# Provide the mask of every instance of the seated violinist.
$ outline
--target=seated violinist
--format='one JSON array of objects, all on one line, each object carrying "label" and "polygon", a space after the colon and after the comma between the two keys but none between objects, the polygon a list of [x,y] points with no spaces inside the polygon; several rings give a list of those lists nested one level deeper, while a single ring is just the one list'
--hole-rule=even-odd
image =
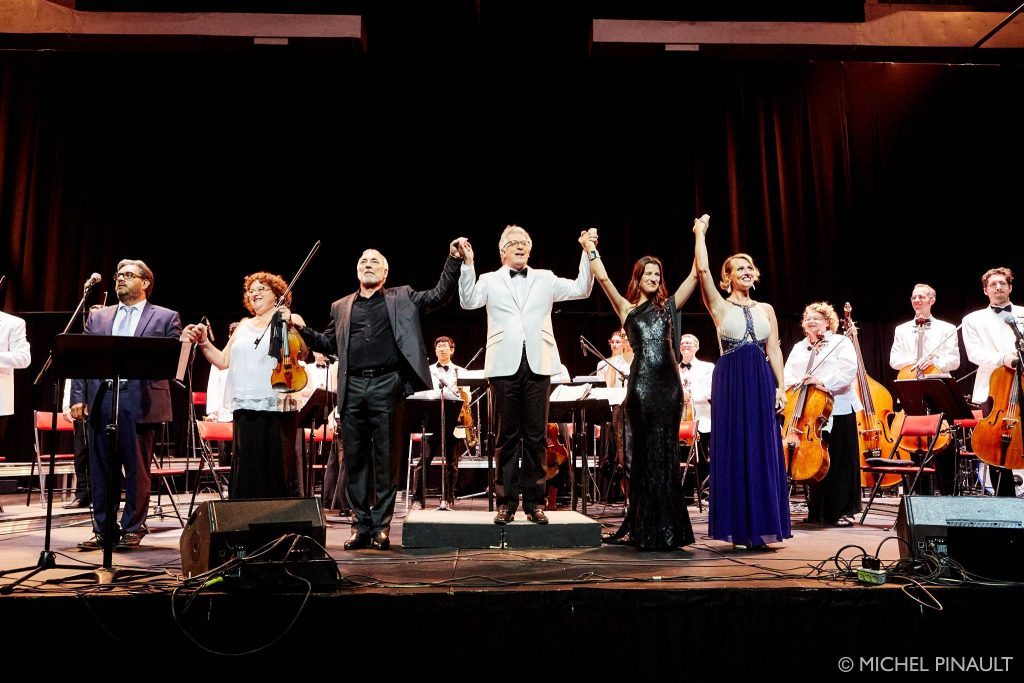
[{"label": "seated violinist", "polygon": [[[275,302],[285,291],[287,284],[280,276],[264,272],[257,272],[246,276],[243,286],[243,301],[251,316],[242,320],[221,351],[211,342],[205,323],[188,325],[182,332],[182,340],[197,343],[205,358],[216,367],[227,370],[231,388],[231,403],[234,426],[232,471],[230,493],[231,500],[243,499],[287,497],[294,479],[297,421],[296,403],[288,393],[280,393],[272,387],[272,376],[280,361],[280,355],[271,356],[272,338],[276,340],[274,346],[281,347],[281,336],[270,329],[276,313]],[[295,368],[308,352],[304,344],[299,344],[293,357]],[[291,314],[293,321],[304,324],[299,315]],[[283,304],[288,307],[291,302],[290,292]],[[286,335],[282,344],[289,344]],[[280,331],[284,326],[272,326]]]},{"label": "seated violinist", "polygon": [[[807,522],[834,526],[851,526],[853,514],[860,510],[860,478],[856,413],[861,407],[854,385],[858,366],[855,347],[847,337],[835,333],[838,327],[838,317],[832,306],[825,302],[814,302],[805,308],[801,324],[806,338],[797,343],[790,352],[784,367],[784,383],[791,397],[787,407],[786,424],[791,425],[792,392],[804,385],[814,386],[829,393],[834,401],[831,416],[821,432],[830,462],[827,473],[818,483],[810,482]],[[805,419],[812,425],[817,415],[804,415]]]},{"label": "seated violinist", "polygon": [[[434,346],[436,362],[429,366],[433,389],[439,397],[443,395],[445,399],[461,401],[462,397],[458,390],[458,374],[465,369],[455,364],[451,360],[455,350],[455,342],[451,337],[442,336],[435,339]],[[464,449],[461,442],[454,434],[454,430],[458,425],[460,411],[445,402],[445,450],[447,466],[447,475],[444,494],[449,507],[454,507],[455,492],[458,476],[458,459],[459,451]],[[429,468],[435,454],[441,450],[441,436],[436,430],[426,439],[421,441],[421,455],[420,464],[414,471],[413,493],[414,497],[413,509],[421,509],[425,507],[424,483],[420,478],[423,471],[430,472]]]}]

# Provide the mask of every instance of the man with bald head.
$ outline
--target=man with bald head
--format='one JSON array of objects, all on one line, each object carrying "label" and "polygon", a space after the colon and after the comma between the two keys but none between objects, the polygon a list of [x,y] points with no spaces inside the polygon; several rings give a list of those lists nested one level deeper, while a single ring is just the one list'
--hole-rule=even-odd
[{"label": "man with bald head", "polygon": [[296,325],[307,344],[314,351],[337,354],[338,360],[338,403],[342,421],[341,437],[348,479],[346,495],[353,514],[352,534],[344,546],[346,550],[370,547],[383,551],[390,547],[389,531],[398,489],[401,455],[392,440],[399,404],[407,394],[431,387],[427,351],[421,329],[420,314],[441,306],[453,294],[462,260],[456,239],[451,243],[449,255],[438,283],[431,290],[417,291],[408,286],[384,287],[389,272],[387,259],[376,249],[364,250],[357,263],[358,290],[333,303],[330,322],[324,333]]}]

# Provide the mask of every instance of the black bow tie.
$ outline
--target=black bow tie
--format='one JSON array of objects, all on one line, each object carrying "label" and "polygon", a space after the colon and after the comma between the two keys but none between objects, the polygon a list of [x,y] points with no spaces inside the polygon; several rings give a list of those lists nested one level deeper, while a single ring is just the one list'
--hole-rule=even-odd
[{"label": "black bow tie", "polygon": [[684,362],[679,364],[681,368],[690,369],[692,364]]},{"label": "black bow tie", "polygon": [[437,367],[444,370],[446,373],[449,369],[449,366],[447,365],[443,365],[439,363],[437,363]]},{"label": "black bow tie", "polygon": [[509,274],[510,278],[515,278],[513,277],[521,276],[525,278],[529,269],[524,267],[522,270],[518,270],[512,269],[509,270]]},{"label": "black bow tie", "polygon": [[917,326],[922,327],[930,328],[931,321],[928,317],[924,319],[916,319],[915,322]]},{"label": "black bow tie", "polygon": [[996,313],[1009,312],[1013,311],[1012,310],[1012,304],[1008,304],[1008,305],[1001,307],[993,305],[989,307]]}]

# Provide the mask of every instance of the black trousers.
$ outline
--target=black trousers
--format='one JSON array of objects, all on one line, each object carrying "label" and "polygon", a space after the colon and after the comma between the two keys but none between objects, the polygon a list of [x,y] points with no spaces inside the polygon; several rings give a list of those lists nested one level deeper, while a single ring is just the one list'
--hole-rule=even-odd
[{"label": "black trousers", "polygon": [[398,370],[372,378],[348,377],[345,404],[342,410],[342,437],[345,467],[348,477],[346,495],[353,514],[353,530],[363,534],[389,529],[394,510],[399,481],[401,458],[394,446],[397,442],[394,437],[401,426],[398,411],[403,398],[403,383]]},{"label": "black trousers", "polygon": [[823,433],[823,438],[827,441],[830,460],[828,472],[820,482],[810,484],[808,502],[808,521],[834,525],[843,515],[852,515],[861,510],[860,493],[860,476],[858,450],[858,441],[855,412],[833,417],[832,431]]},{"label": "black trousers", "polygon": [[546,450],[545,430],[547,420],[550,377],[533,373],[529,368],[524,347],[519,369],[513,376],[490,378],[499,422],[496,446],[497,460],[496,498],[499,505],[508,505],[511,510],[517,509],[520,492],[523,499],[523,508],[528,512],[538,507],[543,507],[546,476],[543,466]]},{"label": "black trousers", "polygon": [[73,424],[74,432],[74,466],[76,477],[75,497],[84,501],[90,501],[89,462],[89,454],[85,423],[76,420]]}]

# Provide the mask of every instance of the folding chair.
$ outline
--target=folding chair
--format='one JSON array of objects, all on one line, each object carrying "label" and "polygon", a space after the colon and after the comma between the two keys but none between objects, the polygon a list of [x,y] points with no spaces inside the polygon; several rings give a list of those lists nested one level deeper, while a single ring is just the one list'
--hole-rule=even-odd
[{"label": "folding chair", "polygon": [[[934,447],[939,437],[942,426],[943,413],[925,415],[906,415],[892,450],[887,457],[867,458],[861,469],[866,472],[878,475],[875,480],[868,503],[861,516],[860,523],[863,523],[881,486],[883,476],[887,474],[899,475],[902,479],[904,495],[911,495],[919,479],[922,474],[934,475],[935,469],[930,463],[934,456]],[[928,446],[919,463],[912,460],[898,459],[900,441],[905,437],[923,437],[928,439]],[[908,479],[912,474],[914,479]]]},{"label": "folding chair", "polygon": [[[30,469],[26,506],[30,505],[32,493],[35,489],[32,482],[37,466],[39,471],[39,487],[40,495],[46,489],[45,482],[46,472],[50,459],[49,453],[43,453],[40,432],[53,432],[53,413],[45,411],[34,411],[34,440],[35,456]],[[57,425],[56,432],[50,438],[58,438],[59,432],[74,433],[74,424],[61,413],[57,413]],[[74,460],[74,453],[56,454],[57,463]],[[66,492],[72,489],[67,482],[72,475],[64,474],[64,486],[59,490]],[[42,495],[39,502],[44,503]]]}]

